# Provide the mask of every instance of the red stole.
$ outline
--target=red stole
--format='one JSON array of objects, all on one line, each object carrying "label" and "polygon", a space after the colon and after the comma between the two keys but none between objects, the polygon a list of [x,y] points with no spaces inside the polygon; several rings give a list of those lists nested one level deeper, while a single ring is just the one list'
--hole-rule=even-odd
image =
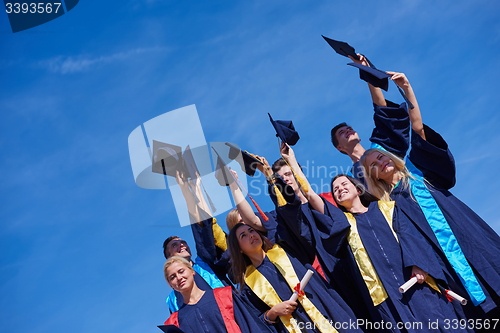
[{"label": "red stole", "polygon": [[[215,299],[218,307],[222,316],[227,332],[233,333],[242,333],[238,325],[235,320],[234,313],[233,299],[232,290],[230,286],[213,289]],[[164,323],[166,325],[174,325],[182,329],[179,325],[178,316],[178,311],[172,314]]]}]

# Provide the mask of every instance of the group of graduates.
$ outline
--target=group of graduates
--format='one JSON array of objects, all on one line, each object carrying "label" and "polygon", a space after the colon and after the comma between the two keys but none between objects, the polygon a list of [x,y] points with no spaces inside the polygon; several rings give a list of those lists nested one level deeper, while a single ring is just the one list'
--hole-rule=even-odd
[{"label": "group of graduates", "polygon": [[[350,174],[339,174],[331,181],[331,195],[315,193],[299,164],[292,148],[299,138],[291,122],[271,120],[281,140],[280,159],[270,165],[265,158],[232,148],[243,156],[245,173],[253,175],[257,168],[266,177],[269,195],[276,209],[269,212],[255,211],[244,192],[236,172],[222,165],[218,173],[219,183],[230,188],[236,207],[226,215],[228,235],[218,225],[204,197],[200,178],[188,179],[181,169],[175,173],[189,211],[198,257],[193,259],[189,245],[177,236],[168,237],[163,244],[165,258],[164,273],[167,283],[173,290],[166,300],[172,315],[159,327],[165,332],[414,332],[477,332],[490,329],[499,331],[500,281],[500,237],[475,212],[448,191],[455,185],[455,162],[446,142],[438,133],[423,123],[418,103],[409,81],[403,73],[377,71],[365,56],[345,47],[339,51],[339,42],[327,39],[337,52],[349,57],[367,82],[373,101],[375,126],[370,139],[372,147],[365,151],[357,133],[343,122],[331,130],[332,143],[340,152],[349,156],[354,164]],[[388,78],[397,85],[405,101],[399,105],[386,100],[381,89],[387,89]],[[402,290],[401,286],[410,280],[416,283]]]}]

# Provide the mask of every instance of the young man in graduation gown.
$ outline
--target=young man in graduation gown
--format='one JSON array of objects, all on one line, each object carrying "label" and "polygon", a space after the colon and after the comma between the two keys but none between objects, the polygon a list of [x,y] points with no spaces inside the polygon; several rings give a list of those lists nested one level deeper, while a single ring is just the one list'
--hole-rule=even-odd
[{"label": "young man in graduation gown", "polygon": [[[372,99],[374,110],[374,128],[370,140],[372,143],[371,148],[382,148],[393,153],[398,154],[404,150],[405,154],[409,147],[409,135],[410,117],[407,108],[407,103],[403,103],[399,105],[385,99],[381,88],[375,86],[367,82]],[[363,173],[359,162],[361,157],[366,150],[362,145],[358,133],[350,126],[343,122],[332,128],[331,133],[331,141],[335,148],[343,154],[348,155],[353,164],[351,174],[363,183]],[[360,60],[350,57],[354,62],[365,66],[370,66],[366,59],[363,55],[358,54]]]}]

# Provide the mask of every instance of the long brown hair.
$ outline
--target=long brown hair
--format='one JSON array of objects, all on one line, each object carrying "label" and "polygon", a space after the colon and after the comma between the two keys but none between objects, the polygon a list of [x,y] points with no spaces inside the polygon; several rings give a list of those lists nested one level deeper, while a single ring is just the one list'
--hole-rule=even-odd
[{"label": "long brown hair", "polygon": [[[231,258],[231,272],[235,283],[240,285],[240,290],[242,290],[245,284],[244,279],[245,272],[248,265],[252,265],[251,261],[246,254],[242,253],[236,233],[240,226],[246,226],[251,227],[245,224],[240,222],[235,225],[230,231],[229,235],[227,238],[228,248],[230,252]],[[262,247],[263,251],[267,252],[272,246],[271,241],[262,235],[258,231],[257,233],[261,237],[262,243]]]}]

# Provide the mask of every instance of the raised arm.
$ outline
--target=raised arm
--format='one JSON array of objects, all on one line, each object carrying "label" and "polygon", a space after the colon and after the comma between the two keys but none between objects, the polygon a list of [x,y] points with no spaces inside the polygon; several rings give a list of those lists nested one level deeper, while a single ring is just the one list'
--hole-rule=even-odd
[{"label": "raised arm", "polygon": [[250,225],[255,229],[263,232],[267,232],[267,229],[263,226],[261,221],[255,214],[250,204],[246,199],[237,183],[238,181],[238,177],[237,173],[232,169],[231,172],[237,181],[232,182],[229,186],[235,202],[236,203],[236,207],[244,223]]},{"label": "raised arm", "polygon": [[302,171],[296,159],[293,149],[286,143],[282,143],[280,151],[282,156],[293,170],[297,176],[302,178],[306,184],[308,190],[303,192],[304,196],[313,208],[314,209],[322,213],[324,212],[324,203],[320,196],[313,190],[308,180]]},{"label": "raised arm", "polygon": [[395,72],[387,71],[388,74],[392,75],[391,79],[404,91],[408,100],[412,103],[414,107],[413,109],[409,108],[409,115],[412,127],[412,129],[422,137],[422,139],[426,140],[422,118],[421,114],[415,94],[411,85],[404,73],[399,73]]},{"label": "raised arm", "polygon": [[196,200],[196,192],[193,193],[190,189],[190,185],[188,181],[185,177],[185,175],[177,170],[176,173],[176,180],[180,188],[185,200],[190,218],[197,222],[200,222],[200,215],[198,207]]},{"label": "raised arm", "polygon": [[[373,103],[379,106],[383,107],[387,106],[385,98],[381,89],[372,85],[368,83],[369,90],[372,98]],[[365,56],[358,54],[359,60],[356,59],[351,56],[348,57],[354,62],[365,66],[370,67],[370,66]]]},{"label": "raised arm", "polygon": [[193,179],[189,181],[192,191],[195,195],[198,200],[197,204],[196,204],[198,211],[198,218],[197,222],[199,222],[207,219],[211,217],[212,217],[210,208],[204,197],[201,186],[201,177],[197,177],[196,179]]}]

